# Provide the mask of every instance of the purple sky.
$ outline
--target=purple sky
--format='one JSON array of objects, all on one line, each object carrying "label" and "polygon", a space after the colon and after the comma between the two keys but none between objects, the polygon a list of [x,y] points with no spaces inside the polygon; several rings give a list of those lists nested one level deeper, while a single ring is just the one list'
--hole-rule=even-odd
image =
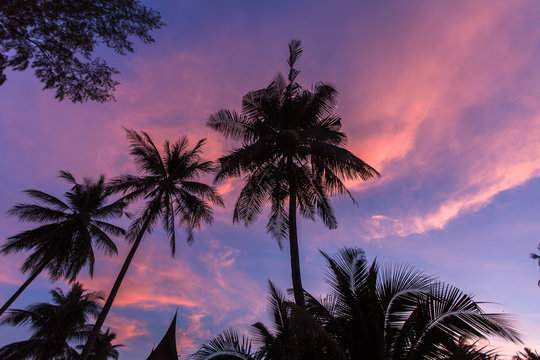
[{"label": "purple sky", "polygon": [[[168,26],[154,33],[157,42],[147,47],[137,43],[136,53],[123,58],[103,49],[103,56],[121,70],[116,102],[104,104],[57,102],[52,91],[43,91],[31,72],[8,73],[8,80],[0,89],[0,215],[0,241],[30,226],[4,215],[13,204],[28,200],[21,191],[33,187],[61,197],[67,185],[56,177],[59,170],[69,170],[78,177],[105,174],[110,177],[133,169],[122,126],[148,131],[157,143],[187,135],[193,140],[208,136],[205,158],[214,160],[233,146],[204,126],[209,115],[223,108],[238,109],[244,93],[264,87],[278,71],[286,72],[287,43],[292,39],[301,39],[305,52],[299,63],[299,82],[307,87],[318,80],[333,83],[340,93],[338,111],[349,139],[348,148],[381,172],[384,178],[364,183],[349,183],[359,207],[342,197],[333,200],[340,227],[330,232],[322,224],[302,221],[299,225],[304,288],[315,294],[324,294],[324,267],[318,249],[332,252],[343,246],[363,247],[370,259],[409,263],[472,294],[479,301],[489,301],[485,309],[513,314],[527,346],[540,350],[539,267],[528,257],[540,241],[540,17],[540,3],[527,1],[368,2],[346,1],[198,2],[158,1],[158,9]],[[270,279],[283,289],[290,287],[288,250],[281,251],[264,229],[266,213],[252,227],[232,226],[232,208],[242,182],[232,180],[220,186],[228,207],[216,210],[216,224],[198,232],[192,247],[178,241],[176,258],[170,259],[168,245],[161,230],[146,237],[133,263],[106,324],[116,331],[123,347],[120,358],[145,359],[154,344],[159,341],[178,307],[178,347],[182,356],[193,352],[196,346],[228,326],[244,331],[256,320],[266,320],[266,280]],[[121,251],[119,258],[98,258],[94,280],[82,276],[88,288],[108,293],[128,247],[118,238]],[[2,257],[0,264],[0,302],[8,298],[24,278],[17,270],[25,254]],[[50,299],[48,290],[65,284],[40,277],[14,304],[15,309]],[[0,326],[0,346],[29,336],[24,330]],[[493,339],[490,343],[508,357],[520,347]]]}]

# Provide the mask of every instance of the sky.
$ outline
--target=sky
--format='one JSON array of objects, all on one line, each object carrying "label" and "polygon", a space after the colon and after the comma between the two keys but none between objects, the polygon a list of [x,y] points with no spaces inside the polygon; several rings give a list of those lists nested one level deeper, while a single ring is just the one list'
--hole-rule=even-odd
[{"label": "sky", "polygon": [[[189,1],[170,0],[151,3],[168,25],[152,34],[157,41],[149,46],[135,42],[135,53],[123,57],[103,48],[98,54],[120,70],[115,102],[75,104],[54,100],[54,91],[44,90],[31,71],[8,73],[0,94],[0,241],[33,226],[7,216],[7,210],[16,203],[29,201],[22,190],[39,189],[60,197],[70,187],[57,177],[60,170],[69,170],[78,178],[136,172],[122,126],[148,132],[157,144],[186,135],[193,141],[208,138],[203,157],[212,161],[236,146],[205,127],[208,116],[222,109],[239,109],[243,94],[266,86],[277,72],[286,72],[287,45],[291,39],[301,39],[305,51],[298,63],[298,82],[307,87],[319,81],[331,83],[339,90],[337,113],[342,117],[343,130],[348,136],[348,149],[378,170],[383,178],[347,184],[359,205],[342,196],[331,199],[340,225],[329,231],[318,221],[299,221],[300,255],[305,289],[315,294],[325,294],[324,263],[318,251],[334,252],[345,246],[364,248],[369,260],[410,264],[473,295],[487,311],[511,313],[527,347],[540,349],[540,269],[530,257],[540,239],[540,2],[513,0],[376,2],[372,1]],[[121,344],[121,358],[143,360],[165,332],[174,314],[178,310],[177,343],[182,357],[194,352],[198,345],[228,327],[247,333],[252,322],[268,320],[266,300],[269,279],[282,289],[291,288],[288,249],[281,250],[265,229],[267,211],[250,228],[232,224],[232,210],[242,182],[236,179],[219,185],[227,207],[214,209],[215,223],[198,231],[191,246],[179,236],[175,258],[171,258],[165,234],[159,229],[144,238],[105,325],[115,331]],[[83,273],[80,278],[89,289],[107,294],[129,248],[118,238],[119,257],[99,256],[93,279]],[[5,301],[26,278],[18,270],[26,254],[5,255],[0,262],[0,301]],[[52,282],[43,274],[13,304],[14,309],[50,300],[48,291],[57,286],[67,290],[65,282]],[[1,326],[0,346],[29,337],[27,329]],[[489,343],[508,359],[522,346],[491,339]]]}]

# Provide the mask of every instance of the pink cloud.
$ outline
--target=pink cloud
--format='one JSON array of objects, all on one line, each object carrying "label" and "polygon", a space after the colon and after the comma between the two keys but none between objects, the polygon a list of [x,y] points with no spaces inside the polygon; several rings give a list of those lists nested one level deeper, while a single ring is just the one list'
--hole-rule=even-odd
[{"label": "pink cloud", "polygon": [[[361,90],[362,100],[356,108],[347,103],[343,108],[344,123],[349,119],[368,119],[356,124],[349,124],[350,149],[383,173],[383,180],[375,182],[348,182],[348,187],[359,192],[378,184],[382,185],[414,177],[421,181],[429,181],[428,175],[448,169],[448,160],[460,162],[449,164],[457,171],[449,175],[455,184],[441,193],[437,203],[426,209],[419,204],[407,204],[417,208],[404,214],[373,214],[371,220],[372,236],[376,238],[394,234],[402,236],[443,228],[453,219],[461,215],[485,207],[498,193],[520,185],[540,174],[540,148],[536,144],[540,143],[540,109],[534,99],[540,98],[540,87],[533,83],[526,89],[514,89],[515,80],[529,63],[535,47],[517,46],[512,35],[520,29],[524,15],[522,5],[497,2],[487,8],[480,4],[460,4],[460,11],[448,11],[445,6],[436,7],[434,11],[444,12],[447,16],[422,18],[407,36],[407,41],[394,47],[386,47],[387,57],[377,53],[378,62],[366,78],[357,81],[369,90]],[[483,121],[487,126],[480,129],[467,111],[496,99],[508,102],[517,109],[504,120],[497,108],[482,116],[491,118]],[[445,154],[441,159],[432,157],[436,153]],[[439,19],[436,25],[431,22],[433,18]]]},{"label": "pink cloud", "polygon": [[179,336],[177,336],[177,346],[184,355],[190,352],[192,352],[200,346],[199,339],[209,339],[212,335],[208,329],[204,327],[201,321],[205,314],[194,314],[190,316],[189,315],[190,325],[187,329],[180,329],[178,332]]},{"label": "pink cloud", "polygon": [[127,346],[135,341],[134,338],[144,335],[150,334],[149,333],[146,322],[139,319],[130,318],[116,315],[110,315],[107,320],[107,326],[111,328],[117,335],[117,343]]},{"label": "pink cloud", "polygon": [[[201,241],[189,248],[179,240],[176,258],[169,258],[168,243],[155,238],[156,234],[146,237],[128,272],[111,311],[112,321],[107,320],[105,325],[113,327],[119,333],[128,332],[128,339],[146,333],[144,323],[139,324],[135,320],[144,322],[140,317],[131,322],[126,322],[116,314],[115,309],[129,308],[143,310],[140,314],[181,306],[180,315],[189,319],[189,326],[178,329],[178,339],[184,352],[195,350],[195,345],[212,336],[208,327],[201,322],[203,318],[212,319],[212,325],[224,328],[232,325],[223,323],[232,312],[242,312],[241,316],[235,318],[234,323],[250,324],[264,311],[265,293],[248,275],[237,269],[236,258],[240,251],[224,244],[216,239]],[[85,285],[92,289],[102,289],[106,294],[113,282],[112,273],[115,277],[120,265],[122,254],[113,261],[100,258],[100,269],[93,280],[85,278]],[[139,333],[137,329],[140,324],[143,332]]]}]

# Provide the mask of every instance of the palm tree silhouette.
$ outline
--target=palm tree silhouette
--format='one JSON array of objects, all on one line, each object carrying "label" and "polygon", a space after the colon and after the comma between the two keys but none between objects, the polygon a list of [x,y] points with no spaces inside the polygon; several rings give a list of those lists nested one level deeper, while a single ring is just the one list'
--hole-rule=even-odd
[{"label": "palm tree silhouette", "polygon": [[[292,40],[289,45],[289,74],[287,80],[279,73],[265,89],[250,92],[243,97],[241,114],[228,110],[222,110],[210,116],[207,125],[224,136],[242,142],[242,146],[220,158],[216,181],[245,174],[246,180],[235,206],[233,217],[235,223],[243,222],[246,226],[255,221],[265,203],[269,202],[272,206],[266,229],[279,243],[288,236],[290,252],[292,281],[296,303],[304,309],[305,305],[301,278],[296,217],[298,208],[301,215],[312,220],[317,214],[328,228],[333,229],[338,226],[328,196],[336,194],[347,194],[354,200],[342,180],[367,180],[380,174],[373,168],[343,147],[346,143],[346,136],[341,130],[341,118],[334,114],[337,92],[330,84],[317,83],[311,91],[303,89],[295,81],[299,71],[293,68],[302,51],[300,40]],[[286,205],[288,198],[288,212]]]},{"label": "palm tree silhouette", "polygon": [[474,339],[484,339],[488,336],[497,336],[509,341],[520,342],[519,335],[504,314],[491,314],[483,312],[479,304],[470,296],[450,285],[436,281],[411,267],[402,265],[381,267],[374,261],[371,265],[367,262],[364,252],[359,249],[344,248],[333,256],[323,253],[329,268],[326,279],[331,291],[328,298],[320,301],[311,296],[308,297],[308,310],[317,317],[348,351],[352,359],[366,358],[373,359],[435,359],[444,358],[444,350],[449,344],[459,342],[461,338]]},{"label": "palm tree silhouette", "polygon": [[260,322],[253,324],[254,341],[262,345],[256,351],[252,351],[252,341],[244,336],[240,339],[237,333],[232,330],[226,330],[200,346],[196,353],[190,356],[189,359],[198,360],[214,359],[269,360],[317,359],[322,360],[346,360],[347,357],[333,336],[325,330],[323,326],[311,315],[294,303],[288,300],[286,296],[269,281],[269,309],[271,320],[271,328]]},{"label": "palm tree silhouette", "polygon": [[258,322],[253,325],[254,341],[261,346],[252,352],[249,339],[239,340],[238,336],[227,336],[231,331],[218,336],[201,346],[191,359],[260,359],[273,360],[296,359],[355,359],[385,360],[496,359],[495,351],[465,343],[464,339],[473,340],[484,339],[489,336],[497,336],[509,341],[520,342],[518,334],[505,315],[485,313],[471,297],[453,286],[436,281],[411,267],[403,265],[391,265],[380,267],[376,262],[368,263],[362,250],[358,249],[344,248],[334,255],[323,254],[329,267],[325,277],[331,292],[325,298],[317,298],[305,292],[307,309],[302,309],[270,283],[269,307],[271,315],[271,327]]},{"label": "palm tree silhouette", "polygon": [[346,360],[347,356],[343,349],[332,334],[325,329],[318,319],[292,301],[269,281],[269,309],[271,320],[271,328],[267,327],[264,323],[259,321],[252,325],[255,341],[261,345],[257,353],[263,355],[265,359],[307,359],[334,360]]},{"label": "palm tree silhouette", "polygon": [[[89,360],[104,360],[113,359],[117,360],[119,357],[119,352],[116,348],[123,347],[123,345],[119,344],[112,345],[116,338],[116,333],[110,331],[108,328],[103,334],[103,332],[99,334],[93,347],[92,352],[89,357]],[[82,350],[85,345],[78,345],[76,349]]]},{"label": "palm tree silhouette", "polygon": [[187,137],[183,137],[173,144],[166,141],[161,152],[156,147],[148,134],[143,131],[139,133],[130,129],[126,129],[128,139],[130,143],[130,152],[135,158],[135,162],[143,176],[125,174],[112,180],[111,184],[114,189],[125,194],[123,200],[129,202],[145,199],[145,206],[141,215],[134,220],[130,226],[128,236],[132,243],[131,248],[81,355],[82,360],[87,360],[95,340],[116,296],[124,277],[144,235],[151,232],[156,222],[160,219],[168,235],[172,257],[175,253],[176,235],[175,219],[187,231],[187,243],[193,242],[193,230],[200,227],[201,222],[212,223],[213,219],[210,204],[224,204],[215,188],[197,181],[197,177],[213,171],[212,161],[202,161],[200,156],[205,139],[200,140],[190,150]]},{"label": "palm tree silhouette", "polygon": [[79,282],[72,284],[70,291],[66,294],[59,288],[50,291],[54,303],[38,303],[30,306],[24,310],[15,309],[9,311],[2,321],[2,324],[8,324],[14,326],[29,325],[33,332],[30,339],[7,345],[0,349],[0,358],[5,360],[40,359],[74,359],[78,357],[76,350],[71,346],[70,342],[83,340],[88,333],[91,325],[87,324],[88,317],[96,317],[99,312],[99,302],[103,300],[98,292],[87,292]]},{"label": "palm tree silhouette", "polygon": [[24,250],[32,252],[26,259],[21,267],[21,272],[31,272],[30,276],[7,302],[0,309],[1,316],[31,282],[44,270],[48,270],[50,278],[54,280],[64,278],[73,282],[83,267],[88,266],[90,276],[93,276],[94,265],[95,261],[94,247],[109,255],[117,255],[117,247],[108,235],[120,236],[125,234],[124,230],[105,221],[111,218],[118,218],[122,215],[125,205],[124,201],[107,202],[112,192],[105,183],[103,174],[96,182],[86,177],[80,185],[69,172],[61,171],[59,176],[72,185],[71,189],[64,194],[65,202],[54,196],[38,190],[28,190],[24,191],[37,202],[30,204],[18,204],[11,208],[8,213],[17,217],[21,220],[44,224],[34,229],[25,231],[9,238],[6,244],[2,245],[0,251],[3,255]]}]

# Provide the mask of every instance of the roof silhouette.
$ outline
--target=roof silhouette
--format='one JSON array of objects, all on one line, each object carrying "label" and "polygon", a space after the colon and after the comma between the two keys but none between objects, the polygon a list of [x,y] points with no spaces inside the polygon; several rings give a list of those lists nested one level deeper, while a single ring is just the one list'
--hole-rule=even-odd
[{"label": "roof silhouette", "polygon": [[176,313],[167,331],[162,339],[155,349],[153,349],[147,360],[178,360],[178,357],[176,345],[176,339],[175,335],[176,329],[176,321],[177,315]]}]

